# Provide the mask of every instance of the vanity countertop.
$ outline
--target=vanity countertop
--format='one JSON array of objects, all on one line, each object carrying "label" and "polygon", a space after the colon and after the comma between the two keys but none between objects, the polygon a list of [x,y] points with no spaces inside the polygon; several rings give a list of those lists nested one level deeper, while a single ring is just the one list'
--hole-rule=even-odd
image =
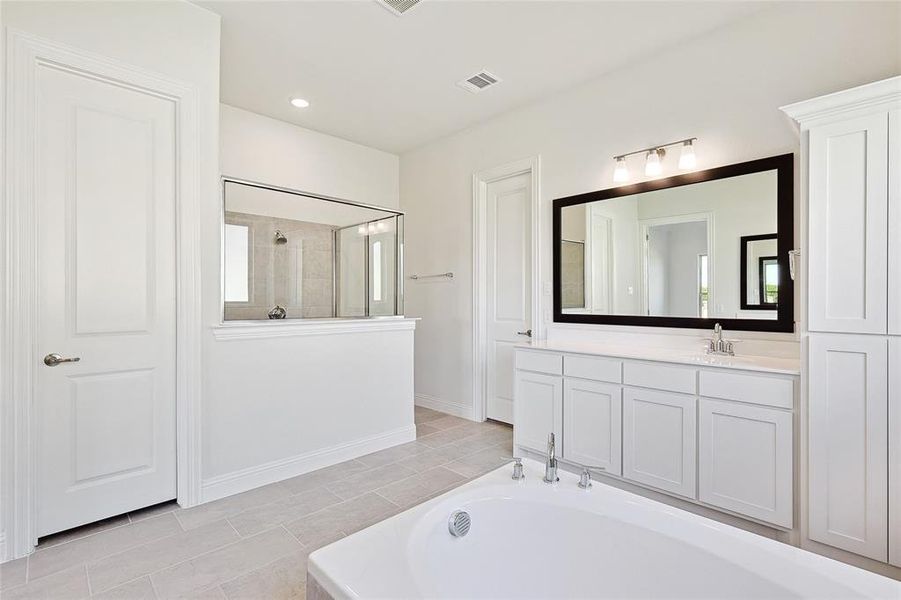
[{"label": "vanity countertop", "polygon": [[621,344],[611,344],[567,341],[563,342],[534,341],[518,344],[518,348],[633,359],[681,364],[699,367],[734,369],[796,376],[800,374],[800,358],[741,355],[731,356],[708,355],[700,345],[696,352],[682,348],[669,348],[646,346],[632,346]]}]

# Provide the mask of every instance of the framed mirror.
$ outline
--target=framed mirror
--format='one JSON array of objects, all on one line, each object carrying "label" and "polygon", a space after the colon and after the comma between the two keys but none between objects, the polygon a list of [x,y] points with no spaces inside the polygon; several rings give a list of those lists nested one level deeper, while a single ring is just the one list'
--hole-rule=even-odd
[{"label": "framed mirror", "polygon": [[792,283],[787,262],[793,243],[793,155],[788,154],[558,199],[553,202],[554,264],[554,322],[698,328],[707,329],[719,321],[725,329],[791,332],[794,328]]}]

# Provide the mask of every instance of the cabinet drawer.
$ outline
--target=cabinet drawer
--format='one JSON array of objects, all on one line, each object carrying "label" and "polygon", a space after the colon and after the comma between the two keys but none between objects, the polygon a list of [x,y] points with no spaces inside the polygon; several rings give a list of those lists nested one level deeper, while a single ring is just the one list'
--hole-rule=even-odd
[{"label": "cabinet drawer", "polygon": [[622,383],[622,361],[614,359],[602,357],[578,356],[566,355],[563,362],[564,375],[568,376],[614,383]]},{"label": "cabinet drawer", "polygon": [[700,395],[704,396],[788,409],[793,409],[794,387],[794,380],[790,378],[784,378],[760,375],[741,374],[723,371],[706,371],[702,370],[699,377]]},{"label": "cabinet drawer", "polygon": [[651,363],[625,362],[623,366],[623,382],[628,385],[692,394],[696,394],[696,369]]},{"label": "cabinet drawer", "polygon": [[515,369],[524,370],[544,373],[556,375],[561,375],[563,371],[563,357],[561,354],[528,350],[517,350],[515,357]]}]

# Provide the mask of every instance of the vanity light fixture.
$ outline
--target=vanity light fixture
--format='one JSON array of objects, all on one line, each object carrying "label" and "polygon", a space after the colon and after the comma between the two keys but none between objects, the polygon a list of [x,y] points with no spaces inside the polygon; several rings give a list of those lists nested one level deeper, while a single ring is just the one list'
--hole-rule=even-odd
[{"label": "vanity light fixture", "polygon": [[297,108],[305,108],[310,106],[310,102],[305,99],[296,97],[290,100],[291,105]]},{"label": "vanity light fixture", "polygon": [[694,142],[698,139],[693,137],[650,147],[614,156],[615,166],[613,177],[613,182],[620,183],[628,181],[629,173],[626,161],[627,157],[641,154],[645,155],[645,176],[654,177],[662,174],[662,160],[665,156],[667,147],[682,145],[682,152],[679,159],[679,169],[688,170],[695,168],[697,163],[694,148]]},{"label": "vanity light fixture", "polygon": [[661,157],[665,155],[665,150],[661,148],[659,149],[653,149],[647,152],[645,167],[645,175],[650,176],[658,176],[662,171],[662,166],[660,161]]},{"label": "vanity light fixture", "polygon": [[678,165],[681,170],[689,170],[696,167],[696,158],[694,150],[694,139],[690,139],[683,142]]},{"label": "vanity light fixture", "polygon": [[629,180],[629,174],[627,164],[624,156],[619,156],[621,157],[616,157],[616,164],[613,177],[613,182],[624,182]]}]

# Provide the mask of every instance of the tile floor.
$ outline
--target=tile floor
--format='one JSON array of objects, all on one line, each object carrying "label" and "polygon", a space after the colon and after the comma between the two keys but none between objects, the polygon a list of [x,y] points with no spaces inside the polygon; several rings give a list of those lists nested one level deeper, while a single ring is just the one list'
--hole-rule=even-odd
[{"label": "tile floor", "polygon": [[5,600],[24,598],[107,598],[152,599],[182,598],[251,599],[304,598],[307,555],[316,549],[460,485],[498,466],[512,451],[512,428],[494,423],[475,423],[417,406],[415,414],[418,435],[416,441],[183,511],[172,502],[44,538],[32,556],[0,565],[0,596]]}]

